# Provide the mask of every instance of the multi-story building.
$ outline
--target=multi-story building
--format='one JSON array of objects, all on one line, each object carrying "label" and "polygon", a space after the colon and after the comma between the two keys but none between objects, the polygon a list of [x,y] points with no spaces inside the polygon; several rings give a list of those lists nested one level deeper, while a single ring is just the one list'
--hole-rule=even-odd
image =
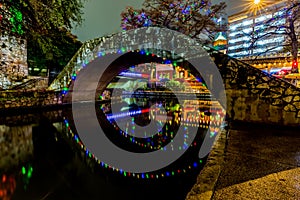
[{"label": "multi-story building", "polygon": [[276,20],[272,23],[278,25],[276,26],[285,25],[286,19],[281,16],[286,5],[286,1],[280,1],[270,5],[266,6],[257,12],[251,12],[247,11],[241,12],[228,17],[228,21],[229,25],[228,34],[228,54],[234,57],[241,58],[249,56],[270,55],[283,51],[283,45],[285,40],[285,36],[281,34],[275,35],[270,36],[256,42],[254,47],[250,48],[250,46],[254,44],[254,40],[259,37],[263,35],[267,34],[267,31],[275,31],[268,29],[266,22],[273,18]]}]

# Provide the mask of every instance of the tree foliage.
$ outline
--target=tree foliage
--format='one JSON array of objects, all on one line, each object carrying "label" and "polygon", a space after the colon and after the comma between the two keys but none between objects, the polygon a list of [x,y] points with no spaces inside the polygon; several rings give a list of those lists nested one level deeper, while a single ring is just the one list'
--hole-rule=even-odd
[{"label": "tree foliage", "polygon": [[79,24],[83,21],[81,17],[83,5],[84,0],[70,0],[66,1],[62,0],[6,0],[0,3],[0,13],[1,17],[0,30],[2,35],[16,35],[25,37],[29,34],[33,33],[43,35],[47,35],[52,29],[56,29],[62,27],[69,29],[73,28],[73,25]]},{"label": "tree foliage", "polygon": [[[50,40],[47,48],[49,48],[45,53],[38,44],[37,40],[39,39],[39,35],[38,35],[27,42],[28,53],[28,66],[32,70],[28,72],[32,75],[41,75],[45,74],[40,72],[43,69],[48,69],[49,73],[49,82],[51,82],[55,77],[63,68],[69,61],[78,50],[82,44],[81,42],[77,40],[77,37],[71,34],[67,29],[62,28],[55,31],[50,35],[52,36],[46,39]],[[38,71],[34,70],[37,68],[41,70]]]},{"label": "tree foliage", "polygon": [[84,0],[5,0],[0,2],[0,36],[5,35],[19,37],[27,40],[29,65],[35,65],[35,67],[40,67],[41,65],[49,67],[55,67],[64,65],[69,58],[76,52],[74,48],[78,49],[79,43],[70,32],[73,27],[82,24],[82,11]]},{"label": "tree foliage", "polygon": [[145,0],[141,9],[136,9],[129,7],[121,13],[122,20],[121,25],[124,30],[128,30],[137,28],[141,27],[154,26],[163,27],[178,31],[184,34],[188,35],[193,38],[198,39],[203,42],[209,40],[213,39],[213,33],[224,30],[224,27],[217,26],[217,21],[224,12],[226,5],[224,2],[218,4],[212,5],[210,0],[200,0],[202,1],[194,0]]}]

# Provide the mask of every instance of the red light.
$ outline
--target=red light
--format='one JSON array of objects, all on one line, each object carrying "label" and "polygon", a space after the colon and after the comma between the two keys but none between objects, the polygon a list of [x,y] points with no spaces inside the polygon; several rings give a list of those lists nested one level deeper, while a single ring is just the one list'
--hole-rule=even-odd
[{"label": "red light", "polygon": [[298,66],[298,62],[297,61],[293,61],[293,67],[297,67]]},{"label": "red light", "polygon": [[2,181],[3,183],[6,182],[6,175],[3,175],[2,177]]}]

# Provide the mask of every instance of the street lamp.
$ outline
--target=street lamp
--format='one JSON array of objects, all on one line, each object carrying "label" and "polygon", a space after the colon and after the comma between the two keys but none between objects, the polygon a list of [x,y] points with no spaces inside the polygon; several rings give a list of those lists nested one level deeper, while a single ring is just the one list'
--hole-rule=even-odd
[{"label": "street lamp", "polygon": [[254,4],[256,4],[256,5],[260,3],[260,0],[254,0]]},{"label": "street lamp", "polygon": [[262,6],[263,2],[260,0],[254,0],[252,3],[252,7],[251,5],[253,12],[254,10],[254,15],[256,15],[258,11],[262,9],[263,5]]}]

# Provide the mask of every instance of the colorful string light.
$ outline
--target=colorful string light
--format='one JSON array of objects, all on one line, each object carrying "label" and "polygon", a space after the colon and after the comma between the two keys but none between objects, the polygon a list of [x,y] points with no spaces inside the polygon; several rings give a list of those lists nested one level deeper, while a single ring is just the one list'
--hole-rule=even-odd
[{"label": "colorful string light", "polygon": [[182,173],[185,173],[190,170],[197,168],[202,164],[203,164],[203,160],[201,159],[200,159],[196,162],[194,162],[188,166],[182,169],[173,170],[161,173],[162,172],[138,173],[133,173],[124,171],[121,169],[116,168],[105,163],[100,160],[86,148],[79,138],[80,137],[71,130],[69,122],[65,117],[64,122],[66,128],[67,134],[67,135],[71,137],[76,144],[78,145],[81,150],[85,152],[86,157],[94,160],[101,167],[108,170],[117,172],[125,177],[133,177],[139,179],[155,179],[178,175]]}]

